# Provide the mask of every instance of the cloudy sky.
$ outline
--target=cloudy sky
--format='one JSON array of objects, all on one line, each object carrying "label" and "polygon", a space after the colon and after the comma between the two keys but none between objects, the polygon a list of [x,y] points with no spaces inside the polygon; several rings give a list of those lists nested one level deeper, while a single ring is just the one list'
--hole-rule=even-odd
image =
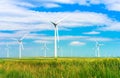
[{"label": "cloudy sky", "polygon": [[95,41],[98,40],[100,44],[104,44],[100,47],[100,55],[103,56],[120,56],[120,1],[118,0],[0,0],[0,57],[6,57],[6,44],[10,45],[9,46],[10,54],[11,57],[18,57],[18,43],[14,40],[12,39],[15,38],[19,39],[22,37],[27,33],[27,36],[23,39],[24,49],[22,52],[22,56],[25,57],[31,57],[29,56],[35,57],[42,56],[44,55],[43,44],[46,43],[48,48],[47,52],[47,56],[54,56],[54,26],[50,23],[51,21],[56,22],[60,20],[61,19],[66,18],[58,24],[60,41],[59,43],[58,56],[64,56],[85,57],[94,57],[95,55]]}]

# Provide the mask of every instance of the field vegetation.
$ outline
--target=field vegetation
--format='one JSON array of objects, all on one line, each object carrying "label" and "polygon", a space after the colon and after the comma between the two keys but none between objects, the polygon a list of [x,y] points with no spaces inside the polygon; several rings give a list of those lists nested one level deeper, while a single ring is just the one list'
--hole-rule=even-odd
[{"label": "field vegetation", "polygon": [[40,58],[36,59],[0,59],[0,78],[120,78],[120,58],[55,58],[57,59],[51,58]]}]

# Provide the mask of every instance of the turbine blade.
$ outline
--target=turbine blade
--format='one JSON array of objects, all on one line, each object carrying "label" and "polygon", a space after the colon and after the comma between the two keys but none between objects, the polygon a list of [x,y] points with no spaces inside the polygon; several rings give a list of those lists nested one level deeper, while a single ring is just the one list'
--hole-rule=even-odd
[{"label": "turbine blade", "polygon": [[10,38],[13,40],[19,41],[17,40],[19,39],[14,38]]},{"label": "turbine blade", "polygon": [[42,50],[44,50],[44,47],[41,47],[43,48],[39,48]]},{"label": "turbine blade", "polygon": [[8,42],[7,44],[6,42],[6,47],[9,48]]},{"label": "turbine blade", "polygon": [[39,49],[44,50],[44,46],[43,46]]},{"label": "turbine blade", "polygon": [[95,40],[96,46],[97,48],[99,44],[97,40]]},{"label": "turbine blade", "polygon": [[58,24],[69,16],[69,15],[66,16],[56,22],[56,24]]},{"label": "turbine blade", "polygon": [[22,40],[29,34],[27,33],[23,35],[24,36],[19,39]]},{"label": "turbine blade", "polygon": [[57,26],[56,29],[57,33],[56,31],[57,35],[57,39],[59,43],[59,31]]},{"label": "turbine blade", "polygon": [[21,43],[20,46],[21,44],[21,49],[24,49],[23,42],[21,42]]},{"label": "turbine blade", "polygon": [[95,39],[96,45],[98,43],[97,39],[96,41]]},{"label": "turbine blade", "polygon": [[47,45],[45,48],[48,50],[48,49]]}]

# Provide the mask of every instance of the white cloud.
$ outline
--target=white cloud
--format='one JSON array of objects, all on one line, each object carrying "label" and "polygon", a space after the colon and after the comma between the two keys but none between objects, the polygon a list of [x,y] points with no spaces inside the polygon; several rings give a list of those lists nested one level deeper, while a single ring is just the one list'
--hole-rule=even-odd
[{"label": "white cloud", "polygon": [[64,36],[60,36],[60,40],[76,40],[80,39],[84,39],[88,36],[77,36],[68,35]]},{"label": "white cloud", "polygon": [[34,4],[26,2],[18,2],[14,3],[18,6],[27,7],[38,7],[34,5]]},{"label": "white cloud", "polygon": [[[64,17],[65,16],[69,15],[71,16],[62,21],[63,22],[59,24],[60,28],[65,29],[63,28],[69,27],[67,28],[82,26],[86,26],[101,25],[106,25],[110,22],[113,21],[105,15],[103,14],[91,12],[38,12],[26,10],[22,10],[22,12],[20,14],[15,12],[11,14],[14,14],[19,16],[14,16],[14,17],[8,14],[6,14],[6,16],[1,15],[0,18],[1,18],[0,21],[0,30],[49,30],[53,29],[52,25],[48,20],[49,17],[51,21],[56,21]],[[3,12],[6,13],[8,12]],[[92,17],[92,21],[91,19]]]},{"label": "white cloud", "polygon": [[60,7],[60,5],[53,3],[47,3],[43,4],[45,6],[43,7],[49,8]]},{"label": "white cloud", "polygon": [[114,39],[102,37],[90,37],[85,40],[92,41],[112,41]]},{"label": "white cloud", "polygon": [[73,4],[74,2],[74,0],[51,0],[53,1],[49,0],[46,0],[42,1],[38,0],[37,1],[45,3],[49,2],[56,3],[60,3],[69,4]]},{"label": "white cloud", "polygon": [[[108,41],[112,41],[114,39],[102,37],[98,37],[92,36],[93,37],[89,36],[81,36],[67,35],[63,35],[65,36],[60,36],[60,42],[65,41],[63,40],[70,41],[76,41],[80,40],[85,41],[96,41],[94,40],[101,41],[106,41],[104,42]],[[33,40],[34,43],[44,43],[42,42],[50,43],[54,43],[54,36],[51,36],[43,34],[33,33],[29,33],[29,34],[25,36],[25,40],[29,40],[27,39],[32,40]],[[14,38],[20,39],[25,33],[26,35],[26,31],[17,31],[14,33],[0,33],[0,40],[4,42],[5,41],[6,42],[8,42],[15,41],[11,39]]]},{"label": "white cloud", "polygon": [[[61,36],[59,37],[60,41],[65,40],[69,41],[74,40],[76,41],[81,40],[94,41],[96,40],[101,41],[110,41],[113,39],[109,38],[102,37],[98,37],[92,36],[94,37],[88,36],[76,36],[68,35],[64,35],[66,36]],[[25,38],[28,39],[33,39],[38,42],[45,41],[49,41],[50,42],[54,40],[54,36],[42,35],[35,34],[37,35],[33,34],[35,35],[31,34],[30,34]]]},{"label": "white cloud", "polygon": [[109,5],[107,7],[109,10],[120,11],[120,3],[117,3]]},{"label": "white cloud", "polygon": [[[39,43],[39,40],[42,41],[40,40],[45,41],[53,41],[54,40],[54,36],[43,35],[33,34],[28,34],[30,35],[26,36],[26,39],[31,39],[38,40]],[[86,36],[77,36],[67,35],[65,36],[59,36],[59,39],[62,40],[75,40],[86,39],[88,37]]]},{"label": "white cloud", "polygon": [[52,41],[42,40],[36,40],[33,42],[38,43],[52,43]]},{"label": "white cloud", "polygon": [[100,30],[105,31],[120,31],[120,22],[115,22],[113,23],[108,26],[100,28]]},{"label": "white cloud", "polygon": [[[120,0],[89,0],[90,2],[90,4],[104,4],[107,9],[110,10],[116,11],[120,11]],[[87,1],[88,0],[86,0],[86,1]]]},{"label": "white cloud", "polygon": [[[11,1],[7,0],[1,0],[0,3],[0,30],[32,30],[30,31],[39,30],[52,30],[54,29],[50,23],[50,21],[56,21],[64,17],[65,16],[70,15],[69,17],[62,21],[63,22],[59,24],[59,28],[62,29],[75,27],[90,26],[96,25],[101,26],[107,26],[113,23],[114,23],[114,21],[104,14],[100,13],[88,12],[78,12],[80,11],[76,12],[39,12],[30,10],[25,8],[26,7],[17,6],[18,4],[16,0],[16,2],[12,0]],[[30,6],[29,3],[26,1],[25,3],[24,1],[20,4],[23,5],[28,3],[28,5],[25,6]],[[68,2],[69,4],[69,2],[73,3],[75,1],[71,0],[67,0],[69,1],[66,1],[66,3]],[[63,2],[61,1],[65,2],[63,0],[59,0],[59,1],[54,0],[53,2]],[[52,3],[50,0],[51,3],[50,4],[54,5],[56,3]],[[82,1],[84,2],[86,0]],[[45,3],[48,4],[49,4],[49,3]],[[92,17],[92,21],[91,19]]]},{"label": "white cloud", "polygon": [[4,45],[5,47],[8,43],[8,46],[19,44],[17,42],[13,41],[10,42],[0,42],[0,45]]},{"label": "white cloud", "polygon": [[74,41],[70,42],[70,45],[73,46],[82,46],[86,44],[87,43],[77,41]]},{"label": "white cloud", "polygon": [[32,1],[26,0],[27,1],[21,0],[15,0],[17,1],[13,0],[1,0],[0,3],[5,4],[5,3],[9,3],[20,6],[27,7],[42,7],[51,8],[60,7],[60,5],[58,5],[59,3],[66,4],[76,4],[88,6],[89,5],[90,6],[92,4],[96,4],[97,5],[101,4],[105,5],[105,7],[109,10],[120,11],[120,1],[118,0],[30,0]]},{"label": "white cloud", "polygon": [[[24,7],[20,7],[25,5],[31,7],[32,7],[32,4],[30,4],[27,2],[24,3],[24,0],[20,5],[22,6],[18,6],[18,4],[16,1],[12,0],[0,0],[0,30],[10,30],[15,31],[13,30],[22,31],[36,31],[49,30],[53,30],[54,28],[50,22],[51,21],[57,21],[62,18],[68,15],[70,15],[69,17],[62,21],[59,25],[59,29],[66,30],[66,28],[80,27],[87,26],[99,25],[100,26],[107,26],[102,29],[106,31],[112,30],[115,31],[120,31],[120,27],[119,22],[117,22],[111,19],[106,15],[101,13],[89,12],[79,12],[81,11],[75,12],[39,12],[30,10]],[[81,39],[81,37],[79,36],[60,36],[61,40],[74,39]],[[0,33],[0,36],[3,37],[20,37],[19,35],[14,33],[12,34]],[[48,37],[42,37],[43,39],[48,40],[49,37],[51,40],[55,39],[53,38],[48,36]],[[67,0],[65,3],[74,3],[74,1],[72,0]],[[31,35],[26,38],[34,39],[34,37],[33,35]],[[64,2],[63,0],[56,1],[54,0],[54,2],[58,2],[60,1],[64,3]],[[35,38],[35,39],[39,39],[39,38],[38,34]],[[95,32],[92,32],[92,34],[95,34]]]},{"label": "white cloud", "polygon": [[105,4],[107,9],[109,10],[120,11],[120,0],[109,0],[105,1],[107,0],[102,0],[102,3]]},{"label": "white cloud", "polygon": [[89,0],[91,4],[100,4],[101,2],[101,0]]},{"label": "white cloud", "polygon": [[[73,4],[86,5],[87,6],[93,4],[97,4],[95,5],[101,4],[105,5],[105,7],[109,10],[120,11],[120,1],[118,0],[51,0],[53,1],[49,0],[41,1],[35,0],[37,1],[44,4],[49,2],[50,3],[54,3],[55,4],[59,3],[68,4]],[[44,5],[43,7],[45,7]],[[57,6],[56,5],[56,7],[57,7]]]},{"label": "white cloud", "polygon": [[100,34],[101,33],[96,31],[92,31],[90,32],[86,32],[82,34],[88,34],[92,35],[96,34]]}]

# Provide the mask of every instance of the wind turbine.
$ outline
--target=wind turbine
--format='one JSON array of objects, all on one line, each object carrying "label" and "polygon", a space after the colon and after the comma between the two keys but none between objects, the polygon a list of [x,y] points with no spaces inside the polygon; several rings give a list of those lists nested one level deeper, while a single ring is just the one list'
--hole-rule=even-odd
[{"label": "wind turbine", "polygon": [[70,55],[72,58],[72,47],[70,50]]},{"label": "wind turbine", "polygon": [[96,47],[95,45],[96,49],[96,56],[99,57],[100,57],[100,46],[104,45],[103,44],[99,44],[98,40],[97,42],[96,40]]},{"label": "wind turbine", "polygon": [[7,42],[6,46],[7,58],[9,58],[9,46]]},{"label": "wind turbine", "polygon": [[22,37],[19,39],[13,38],[13,40],[16,40],[18,42],[19,46],[19,58],[23,57],[21,56],[22,54],[21,53],[24,48],[23,44],[22,40],[23,41],[27,34],[24,34],[23,37]]},{"label": "wind turbine", "polygon": [[[57,44],[57,40],[59,42],[58,25],[61,21],[64,20],[66,17],[65,17],[56,22],[51,22],[54,27],[54,57],[56,58],[57,57],[57,52],[58,52],[58,44]],[[68,17],[68,16],[67,16]]]},{"label": "wind turbine", "polygon": [[44,42],[44,44],[42,48],[42,50],[43,48],[45,52],[43,53],[45,53],[44,56],[45,58],[46,56],[46,52],[48,49],[47,44],[46,46],[46,42]]},{"label": "wind turbine", "polygon": [[62,47],[58,47],[58,51],[59,57],[62,57]]}]

